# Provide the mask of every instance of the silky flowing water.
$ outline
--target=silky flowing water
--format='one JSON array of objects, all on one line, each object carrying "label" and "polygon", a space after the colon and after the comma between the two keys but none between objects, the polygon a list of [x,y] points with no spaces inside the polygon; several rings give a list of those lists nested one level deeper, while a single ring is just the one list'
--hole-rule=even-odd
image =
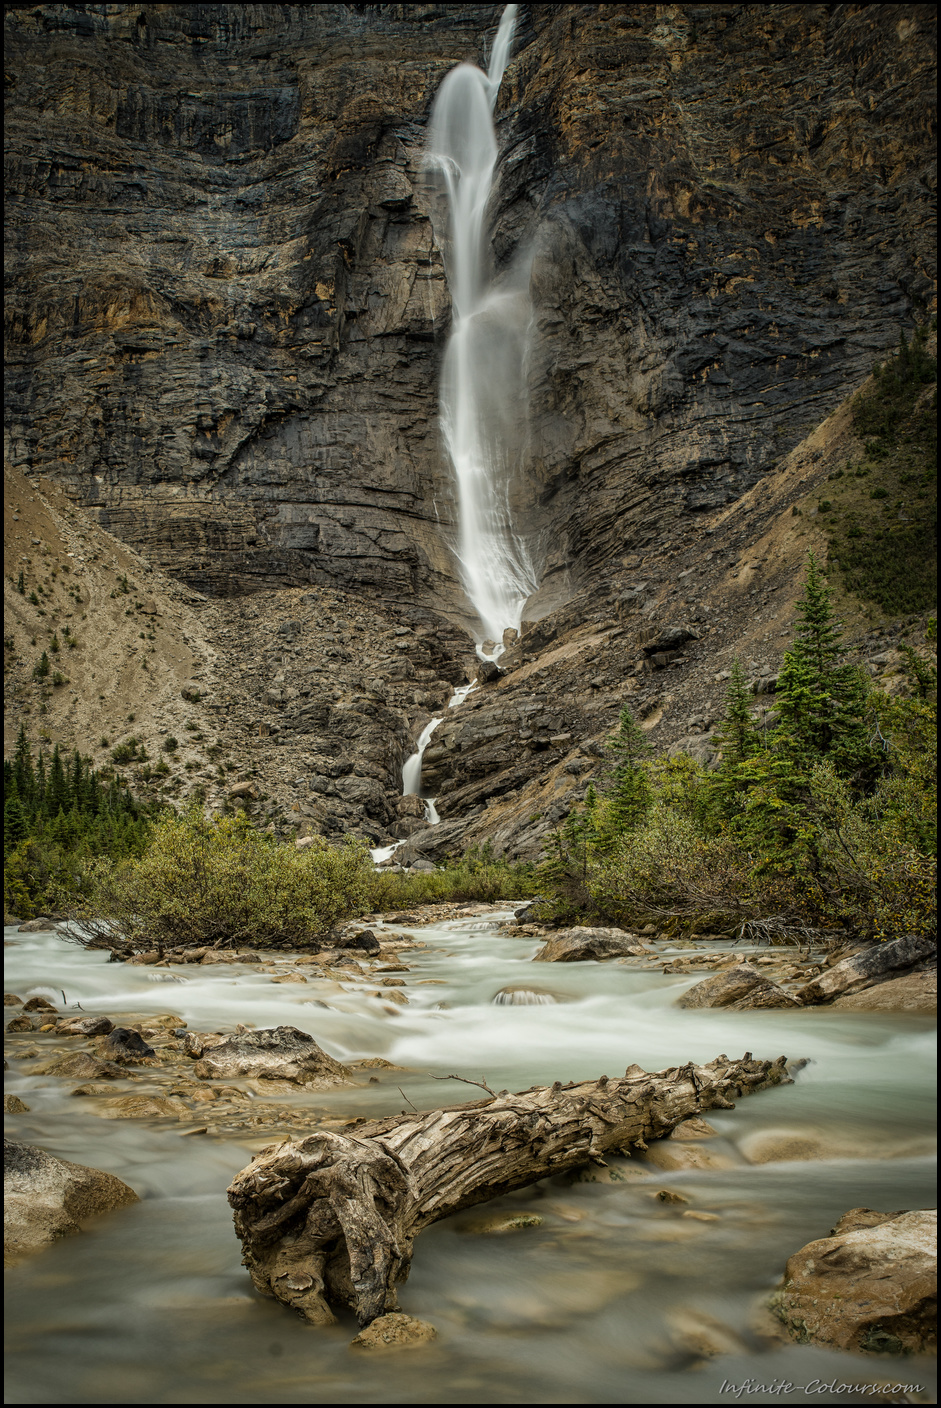
[{"label": "silky flowing water", "polygon": [[[184,1135],[199,1120],[102,1120],[69,1080],[27,1074],[38,1059],[12,1060],[6,1083],[31,1109],[7,1122],[8,1133],[65,1158],[115,1172],[141,1194],[141,1204],[107,1215],[9,1271],[7,1403],[135,1403],[568,1403],[725,1402],[722,1383],[902,1380],[931,1385],[930,1362],[866,1359],[792,1344],[772,1348],[752,1330],[755,1303],[775,1284],[789,1255],[858,1204],[886,1210],[934,1206],[934,1023],[928,1018],[816,1009],[733,1013],[677,1010],[673,1001],[697,976],[679,978],[620,964],[533,965],[536,941],[504,936],[495,913],[434,924],[414,931],[427,947],[403,953],[408,1004],[393,1011],[374,995],[377,980],[278,985],[248,965],[156,969],[112,964],[51,934],[7,934],[7,989],[110,1015],[175,1013],[195,1029],[232,1030],[237,1022],[296,1025],[344,1061],[380,1056],[407,1070],[377,1072],[381,1083],[276,1098],[317,1118],[397,1113],[408,1098],[421,1108],[478,1097],[479,1090],[431,1078],[455,1073],[503,1088],[620,1073],[634,1061],[652,1070],[727,1053],[810,1058],[793,1086],[762,1092],[708,1118],[719,1134],[706,1145],[734,1161],[727,1170],[630,1176],[615,1184],[554,1179],[436,1225],[418,1238],[412,1272],[400,1295],[403,1309],[436,1325],[439,1339],[423,1349],[376,1357],[349,1348],[354,1322],[316,1330],[255,1293],[243,1268],[224,1192],[231,1177],[272,1134],[215,1134],[208,1106],[209,1134]],[[821,1138],[840,1155],[809,1161],[748,1165],[739,1146],[750,1136],[775,1129]],[[699,1313],[728,1327],[729,1353],[699,1359],[679,1333]],[[538,1213],[543,1224],[496,1236],[470,1230],[481,1211]],[[542,989],[556,999],[526,1006],[493,1002],[507,985]],[[654,1197],[663,1187],[719,1220],[693,1221]],[[147,1089],[147,1071],[115,1089]],[[836,1392],[829,1401],[862,1401],[862,1394]],[[748,1394],[752,1401],[779,1401],[770,1392]],[[49,1037],[27,1042],[41,1053]]]}]

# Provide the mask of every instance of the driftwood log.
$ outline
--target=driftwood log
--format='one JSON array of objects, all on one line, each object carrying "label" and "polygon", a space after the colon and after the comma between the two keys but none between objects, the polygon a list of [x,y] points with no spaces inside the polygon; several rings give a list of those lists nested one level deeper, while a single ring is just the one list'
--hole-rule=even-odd
[{"label": "driftwood log", "polygon": [[334,1322],[333,1307],[351,1307],[362,1327],[397,1308],[396,1284],[408,1276],[415,1236],[430,1224],[456,1212],[614,1152],[628,1153],[668,1134],[685,1119],[715,1108],[734,1108],[733,1097],[790,1082],[783,1055],[774,1062],[746,1056],[735,1062],[723,1055],[705,1066],[687,1065],[651,1074],[634,1065],[620,1078],[530,1088],[517,1094],[500,1093],[466,1104],[351,1124],[343,1134],[324,1130],[262,1150],[227,1190],[246,1265],[258,1291],[285,1303],[315,1325]]}]

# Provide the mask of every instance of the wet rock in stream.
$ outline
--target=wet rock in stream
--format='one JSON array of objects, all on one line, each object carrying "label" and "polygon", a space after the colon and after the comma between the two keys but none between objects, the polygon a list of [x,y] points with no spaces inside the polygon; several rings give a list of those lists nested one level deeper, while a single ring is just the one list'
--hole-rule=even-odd
[{"label": "wet rock in stream", "polygon": [[829,1236],[809,1243],[787,1260],[783,1282],[767,1303],[789,1338],[841,1350],[885,1354],[929,1353],[936,1348],[937,1271],[936,1258],[936,1210],[884,1213],[857,1207],[844,1215]]},{"label": "wet rock in stream", "polygon": [[378,1351],[419,1347],[435,1339],[437,1332],[433,1325],[400,1312],[393,1312],[378,1317],[351,1341],[351,1347],[360,1350]]},{"label": "wet rock in stream", "polygon": [[542,962],[571,962],[604,959],[625,956],[642,956],[650,950],[634,935],[621,930],[609,928],[574,927],[552,934],[533,961]]},{"label": "wet rock in stream", "polygon": [[97,1036],[106,1036],[114,1031],[114,1024],[109,1018],[103,1015],[91,1015],[71,1017],[63,1019],[58,1022],[55,1029],[57,1035],[62,1035],[86,1037]]},{"label": "wet rock in stream", "polygon": [[93,1216],[139,1201],[138,1194],[112,1174],[54,1157],[36,1146],[5,1140],[4,1181],[4,1243],[5,1261],[36,1251],[61,1237],[78,1231],[82,1222]]},{"label": "wet rock in stream", "polygon": [[58,1058],[33,1073],[43,1075],[53,1075],[68,1078],[84,1080],[93,1079],[113,1079],[126,1077],[127,1073],[121,1066],[113,1062],[101,1059],[86,1052],[79,1052]]},{"label": "wet rock in stream", "polygon": [[[247,1077],[265,1080],[278,1080],[313,1088],[350,1082],[353,1074],[348,1067],[336,1061],[320,1048],[312,1036],[293,1027],[282,1026],[275,1028],[246,1031],[222,1038],[210,1046],[204,1047],[194,1069],[197,1077],[202,1080]],[[191,1041],[187,1038],[187,1050]]]},{"label": "wet rock in stream", "polygon": [[720,1008],[728,1010],[742,1010],[760,1008],[800,1007],[802,1003],[767,978],[748,962],[743,963],[698,983],[679,998],[676,1005],[682,1008]]},{"label": "wet rock in stream", "polygon": [[180,1099],[149,1094],[123,1096],[103,1102],[95,1108],[95,1113],[103,1118],[110,1119],[162,1118],[185,1119],[190,1118],[192,1113],[187,1105]]}]

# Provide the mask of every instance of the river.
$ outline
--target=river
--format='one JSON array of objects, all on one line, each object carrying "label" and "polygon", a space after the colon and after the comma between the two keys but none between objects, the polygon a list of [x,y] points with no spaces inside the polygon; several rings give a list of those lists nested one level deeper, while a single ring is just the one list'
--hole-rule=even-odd
[{"label": "river", "polygon": [[[731,1013],[676,1009],[674,999],[696,980],[617,964],[531,965],[537,941],[502,934],[497,911],[411,929],[427,947],[404,952],[406,1005],[392,1009],[365,974],[340,983],[279,984],[247,965],[154,969],[112,964],[53,935],[6,932],[7,990],[111,1015],[175,1013],[193,1029],[232,1030],[237,1022],[301,1027],[343,1061],[379,1056],[406,1070],[377,1072],[379,1083],[278,1098],[279,1105],[326,1116],[397,1113],[405,1095],[420,1108],[479,1096],[479,1090],[431,1078],[455,1073],[506,1089],[621,1072],[634,1061],[651,1070],[718,1055],[809,1058],[794,1085],[757,1094],[709,1117],[725,1168],[677,1173],[624,1164],[623,1182],[546,1181],[483,1209],[537,1213],[542,1224],[499,1236],[472,1231],[481,1209],[438,1223],[418,1238],[411,1277],[401,1291],[402,1309],[436,1325],[439,1339],[423,1349],[375,1357],[349,1349],[354,1322],[316,1330],[255,1293],[242,1266],[224,1189],[271,1133],[233,1131],[210,1115],[207,1134],[188,1135],[198,1121],[100,1119],[92,1100],[72,1097],[75,1082],[31,1073],[39,1057],[11,1058],[6,1087],[31,1108],[7,1121],[7,1133],[65,1158],[114,1172],[141,1194],[140,1204],[104,1217],[7,1273],[7,1403],[719,1403],[730,1395],[720,1386],[752,1378],[770,1386],[748,1401],[779,1402],[773,1382],[905,1380],[933,1385],[932,1362],[876,1360],[763,1340],[752,1329],[755,1304],[778,1281],[786,1258],[855,1205],[887,1210],[934,1206],[934,1022],[931,1018],[819,1009]],[[817,1145],[812,1159],[751,1164],[744,1152],[775,1133]],[[493,1003],[502,986],[532,983],[556,996],[536,1006]],[[724,1352],[707,1359],[695,1347],[704,1332]],[[687,1205],[663,1205],[654,1195],[663,1187],[683,1195]],[[40,1053],[48,1037],[25,1037],[18,1049]],[[863,1401],[864,1394],[836,1391],[827,1401]],[[147,1072],[114,1092],[147,1088]],[[715,1221],[684,1218],[688,1210],[717,1214]]]}]

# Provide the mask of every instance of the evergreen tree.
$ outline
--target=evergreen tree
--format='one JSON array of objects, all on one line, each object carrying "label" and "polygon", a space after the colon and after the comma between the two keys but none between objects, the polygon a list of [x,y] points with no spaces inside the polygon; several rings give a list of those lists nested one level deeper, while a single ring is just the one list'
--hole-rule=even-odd
[{"label": "evergreen tree", "polygon": [[610,736],[606,742],[607,749],[614,754],[617,760],[615,771],[625,768],[633,770],[646,758],[650,756],[652,750],[643,731],[636,723],[629,709],[625,706],[620,712],[617,732]]},{"label": "evergreen tree", "polygon": [[4,848],[5,854],[27,838],[29,831],[28,820],[14,780],[5,794],[4,807]]},{"label": "evergreen tree", "polygon": [[726,707],[724,717],[716,735],[721,754],[719,765],[710,779],[707,792],[720,817],[727,819],[737,816],[745,805],[746,795],[754,782],[754,771],[746,765],[761,751],[762,742],[751,714],[751,693],[737,656],[733,662],[726,690]]},{"label": "evergreen tree", "polygon": [[777,699],[779,719],[777,743],[802,771],[827,756],[843,776],[860,774],[873,765],[873,755],[868,743],[866,685],[855,666],[840,662],[841,623],[835,618],[826,579],[811,552],[809,556],[804,597],[795,607],[801,619],[792,648],[786,653],[778,679]]},{"label": "evergreen tree", "polygon": [[608,738],[606,746],[615,756],[617,760],[604,794],[603,814],[596,828],[596,843],[602,851],[610,849],[620,835],[634,827],[649,807],[652,794],[644,763],[652,751],[646,737],[625,706],[620,712],[617,732]]},{"label": "evergreen tree", "polygon": [[28,802],[31,798],[33,791],[33,765],[30,745],[27,738],[24,725],[21,721],[14,750],[13,767],[13,773],[19,797]]},{"label": "evergreen tree", "polygon": [[58,744],[54,748],[50,768],[48,781],[45,793],[47,809],[51,816],[55,816],[60,812],[67,812],[70,808],[71,802],[70,791]]},{"label": "evergreen tree", "polygon": [[761,742],[752,717],[750,705],[752,696],[737,656],[733,661],[726,692],[726,706],[724,718],[716,735],[722,754],[722,766],[731,769],[743,763],[761,747]]}]

